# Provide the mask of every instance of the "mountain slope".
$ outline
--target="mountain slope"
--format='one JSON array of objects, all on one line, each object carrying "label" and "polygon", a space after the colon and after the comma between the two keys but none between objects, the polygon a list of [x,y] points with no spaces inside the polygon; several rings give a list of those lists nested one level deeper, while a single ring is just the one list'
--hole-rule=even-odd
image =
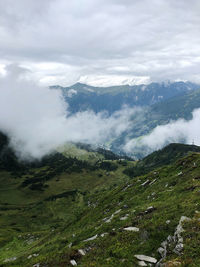
[{"label": "mountain slope", "polygon": [[200,107],[200,90],[196,90],[196,91],[189,92],[186,94],[181,96],[177,96],[173,98],[171,98],[167,100],[163,103],[162,104],[158,103],[152,106],[151,111],[153,113],[159,113],[161,118],[166,120],[167,119],[171,119],[176,120],[174,119],[180,118],[191,119],[191,114],[193,110]]},{"label": "mountain slope", "polygon": [[61,89],[64,97],[69,105],[69,111],[74,112],[82,111],[90,109],[95,112],[99,112],[105,110],[110,114],[122,108],[123,105],[127,105],[131,107],[136,106],[145,106],[154,104],[165,100],[178,95],[183,95],[189,91],[198,89],[200,86],[189,82],[186,83],[182,82],[175,82],[173,83],[152,83],[148,85],[137,85],[133,86],[125,85],[121,86],[103,87],[95,87],[79,83],[76,84],[70,87],[52,86],[51,88]]},{"label": "mountain slope", "polygon": [[[186,150],[185,146],[176,145],[175,156],[178,160],[174,163],[154,170],[145,175],[131,179],[124,174],[124,170],[138,163],[119,160],[113,161],[103,161],[108,163],[99,168],[89,169],[85,164],[78,173],[73,168],[69,174],[68,168],[64,163],[62,172],[48,177],[49,171],[56,170],[59,160],[53,165],[48,165],[37,168],[33,168],[23,175],[14,177],[11,173],[5,170],[0,172],[1,187],[0,202],[0,265],[5,266],[32,266],[37,263],[41,266],[69,266],[71,261],[76,261],[79,266],[138,266],[138,260],[134,255],[146,255],[169,263],[165,266],[176,266],[177,262],[183,266],[199,266],[200,262],[198,257],[200,241],[199,229],[200,209],[199,205],[200,169],[200,153],[193,153],[179,159],[178,154],[184,155]],[[37,187],[33,190],[26,186],[22,187],[23,181],[34,179],[35,174],[38,178],[41,174],[47,176],[46,185],[42,191]],[[177,235],[176,228],[180,220],[185,231],[179,233],[183,240]],[[166,257],[162,256],[161,243],[166,240]],[[167,155],[166,149],[158,153],[161,158],[162,153]],[[191,218],[182,222],[182,215]],[[168,153],[169,158],[172,153]]]},{"label": "mountain slope", "polygon": [[[93,110],[95,112],[105,110],[110,114],[119,109],[125,104],[129,105],[131,107],[139,106],[143,108],[134,111],[136,112],[131,116],[132,127],[113,140],[109,140],[105,145],[113,151],[119,154],[123,152],[124,144],[126,144],[127,140],[135,138],[139,138],[150,133],[152,129],[159,125],[163,125],[168,123],[172,120],[176,120],[180,118],[191,119],[193,110],[200,107],[200,91],[199,86],[191,83],[177,82],[168,84],[162,83],[161,84],[153,83],[148,85],[128,86],[116,86],[103,88],[90,86],[78,83],[70,87],[52,87],[61,89],[66,100],[69,104],[69,109],[73,112],[81,111],[89,109]],[[140,158],[146,156],[146,151],[139,150],[141,151],[133,151],[130,155],[136,158]]]},{"label": "mountain slope", "polygon": [[[160,125],[168,124],[171,120],[176,120],[180,118],[184,118],[184,119],[188,120],[192,118],[192,111],[197,108],[200,108],[200,90],[196,90],[185,94],[186,95],[178,96],[174,97],[160,103],[155,103],[157,104],[145,108],[139,112],[136,112],[134,116],[132,116],[132,126],[130,129],[114,140],[113,140],[111,145],[111,149],[116,152],[120,146],[123,148],[123,144],[125,144],[128,139],[138,138],[148,134],[156,127]],[[145,156],[145,151],[133,151],[132,156],[135,156],[141,158]]]},{"label": "mountain slope", "polygon": [[193,152],[195,152],[200,153],[200,146],[181,144],[175,143],[171,143],[162,149],[154,152],[140,160],[135,165],[130,167],[125,170],[125,173],[131,177],[137,176],[140,175],[145,174],[157,168],[162,166],[171,164],[177,160],[188,155]]}]

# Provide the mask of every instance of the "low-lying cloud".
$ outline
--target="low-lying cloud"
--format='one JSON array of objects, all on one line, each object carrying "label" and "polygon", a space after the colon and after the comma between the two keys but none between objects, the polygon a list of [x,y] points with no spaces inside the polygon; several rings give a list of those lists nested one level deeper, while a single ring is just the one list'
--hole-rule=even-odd
[{"label": "low-lying cloud", "polygon": [[26,78],[26,71],[15,65],[10,65],[7,69],[7,75],[0,79],[0,130],[8,135],[10,139],[10,144],[14,149],[17,155],[22,159],[31,159],[40,158],[56,149],[59,146],[67,142],[84,142],[92,144],[96,144],[103,143],[119,135],[130,127],[130,119],[135,110],[127,107],[115,113],[111,116],[104,112],[96,114],[91,111],[80,112],[73,115],[69,113],[66,102],[64,100],[60,91],[39,86]]},{"label": "low-lying cloud", "polygon": [[166,145],[170,143],[177,142],[183,142],[189,144],[193,143],[196,145],[200,145],[200,108],[193,111],[191,120],[179,119],[177,121],[173,121],[165,125],[162,125],[155,127],[151,133],[141,138],[136,138],[128,141],[124,146],[124,150],[129,153],[134,153],[141,152],[146,155],[156,150],[160,149]]}]

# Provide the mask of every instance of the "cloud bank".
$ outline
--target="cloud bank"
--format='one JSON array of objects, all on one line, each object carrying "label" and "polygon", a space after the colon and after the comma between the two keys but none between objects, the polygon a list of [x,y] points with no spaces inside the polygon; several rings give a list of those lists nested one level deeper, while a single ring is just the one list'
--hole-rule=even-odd
[{"label": "cloud bank", "polygon": [[173,121],[168,124],[164,125],[158,126],[149,134],[141,138],[134,139],[130,140],[125,144],[124,149],[126,152],[131,153],[144,152],[145,156],[146,155],[154,151],[162,148],[166,145],[170,143],[179,142],[183,142],[189,144],[193,143],[196,145],[200,145],[200,108],[193,111],[191,120],[178,119],[177,121]]},{"label": "cloud bank", "polygon": [[130,127],[130,119],[135,110],[126,108],[117,112],[110,116],[106,113],[100,113],[96,114],[91,111],[81,112],[71,115],[67,109],[67,105],[63,99],[60,91],[47,88],[48,87],[40,87],[31,81],[27,79],[27,70],[20,68],[16,65],[10,65],[7,69],[7,75],[0,79],[0,130],[7,134],[10,138],[10,144],[21,159],[31,159],[40,158],[46,154],[50,153],[58,147],[66,142],[84,142],[92,144],[96,144],[103,143],[117,136]]},{"label": "cloud bank", "polygon": [[118,77],[118,81],[131,80],[132,77],[143,82],[143,77],[153,81],[174,80],[179,79],[199,82],[200,54],[200,4],[199,0],[183,0],[179,1],[169,0],[84,0],[67,1],[63,0],[45,0],[41,1],[29,0],[0,0],[0,62],[3,66],[9,63],[18,62],[23,66],[30,68],[33,72],[32,76],[44,84],[51,84],[70,85],[89,76],[87,82],[98,80],[101,85],[110,81],[114,84],[113,78]]}]

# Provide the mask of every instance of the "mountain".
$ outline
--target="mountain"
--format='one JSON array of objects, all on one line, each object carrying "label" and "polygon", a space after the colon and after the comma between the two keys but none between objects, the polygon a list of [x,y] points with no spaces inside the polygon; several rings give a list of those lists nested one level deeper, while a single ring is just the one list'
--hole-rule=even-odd
[{"label": "mountain", "polygon": [[126,85],[107,87],[95,87],[79,83],[73,84],[75,85],[69,87],[53,86],[51,88],[57,89],[61,90],[65,99],[69,105],[69,110],[74,113],[75,112],[87,110],[89,109],[95,112],[99,112],[105,110],[110,114],[122,108],[123,105],[127,105],[131,107],[136,106],[148,106],[165,100],[178,95],[183,95],[188,92],[199,88],[199,86],[193,83],[187,82],[180,82],[166,83],[153,83],[146,85],[145,84],[132,86]]},{"label": "mountain", "polygon": [[0,170],[0,182],[1,186],[0,203],[0,266],[7,266],[23,267],[34,266],[46,267],[61,266],[125,266],[155,266],[156,261],[160,267],[164,262],[166,266],[199,266],[200,231],[199,226],[200,214],[199,199],[200,177],[200,160],[199,147],[173,144],[153,154],[143,160],[143,164],[153,169],[145,174],[134,177],[127,175],[127,170],[141,165],[141,161],[137,162],[119,159],[108,160],[102,159],[95,162],[85,161],[59,153],[51,155],[41,162],[33,165],[23,163],[23,170],[19,172],[5,167]]},{"label": "mountain", "polygon": [[162,149],[157,151],[155,151],[149,155],[138,161],[136,165],[126,169],[125,173],[131,177],[132,177],[145,174],[161,166],[167,165],[171,164],[177,160],[188,155],[193,152],[195,152],[200,153],[200,147],[195,145],[191,145],[175,143],[171,143]]},{"label": "mountain", "polygon": [[163,103],[158,103],[152,106],[151,109],[151,113],[157,114],[159,113],[161,119],[167,121],[171,120],[175,120],[178,118],[191,119],[193,110],[200,107],[200,89],[194,91],[192,91],[180,96],[176,96],[172,98],[168,99]]},{"label": "mountain", "polygon": [[[134,116],[132,116],[132,127],[114,140],[113,139],[112,143],[110,147],[114,152],[119,151],[119,147],[123,147],[126,142],[127,138],[131,139],[136,138],[140,138],[145,135],[149,134],[155,127],[160,125],[164,125],[168,123],[172,120],[176,120],[180,118],[184,118],[184,119],[188,120],[192,118],[192,111],[195,109],[200,108],[200,89],[192,91],[180,96],[176,96],[166,100],[161,103],[157,103],[153,105],[147,107],[140,111],[136,112]],[[146,152],[144,151],[134,151],[132,155],[138,158],[144,157]]]},{"label": "mountain", "polygon": [[[119,109],[125,104],[131,107],[139,106],[143,108],[134,111],[136,112],[131,117],[131,122],[132,126],[115,139],[110,140],[106,143],[106,147],[118,154],[124,153],[124,146],[129,139],[140,138],[148,134],[157,126],[167,124],[172,120],[176,120],[180,118],[191,119],[193,110],[200,107],[200,90],[198,85],[188,82],[182,82],[166,83],[153,83],[146,85],[128,86],[130,85],[107,87],[95,87],[79,83],[69,87],[54,86],[53,88],[61,89],[66,101],[69,103],[69,109],[74,112],[90,109],[96,112],[105,110],[110,114]],[[144,149],[140,149],[137,151],[135,150],[130,153],[130,156],[136,158],[143,158],[147,153]],[[182,143],[184,140],[180,140]]]}]

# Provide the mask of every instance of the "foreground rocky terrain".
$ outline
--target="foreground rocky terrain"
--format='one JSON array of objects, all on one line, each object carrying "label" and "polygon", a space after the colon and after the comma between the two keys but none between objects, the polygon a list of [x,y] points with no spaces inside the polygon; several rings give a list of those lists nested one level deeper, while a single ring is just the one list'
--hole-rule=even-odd
[{"label": "foreground rocky terrain", "polygon": [[108,159],[98,152],[85,152],[89,153],[96,153],[97,160],[90,161],[90,156],[85,160],[57,153],[46,158],[41,162],[31,164],[19,163],[10,150],[6,152],[6,140],[1,135],[0,206],[0,266],[7,266],[108,266],[200,266],[199,252],[200,244],[200,156],[198,147],[178,144],[173,144],[162,150],[154,153],[142,161],[137,162],[118,158],[113,155]]}]

